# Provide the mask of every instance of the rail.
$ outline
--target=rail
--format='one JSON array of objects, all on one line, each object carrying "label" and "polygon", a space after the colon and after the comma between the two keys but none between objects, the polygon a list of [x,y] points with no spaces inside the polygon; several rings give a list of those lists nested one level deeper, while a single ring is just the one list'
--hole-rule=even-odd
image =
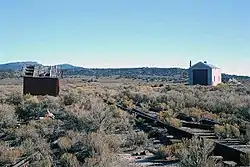
[{"label": "rail", "polygon": [[27,157],[22,159],[23,160],[20,160],[14,164],[9,166],[10,167],[26,167],[29,163],[29,162],[32,158],[38,154],[38,152],[36,152],[31,155]]},{"label": "rail", "polygon": [[[214,126],[200,123],[196,123],[182,122],[182,125],[186,127],[184,127],[180,128],[172,126],[160,120],[159,119],[148,114],[135,108],[128,108],[122,105],[110,102],[106,100],[103,101],[110,105],[115,105],[119,108],[130,113],[131,114],[135,114],[135,115],[153,123],[156,127],[166,128],[169,134],[173,136],[178,139],[187,138],[189,139],[195,136],[206,139],[209,139],[215,143],[215,147],[213,153],[216,156],[222,156],[224,161],[233,161],[237,163],[238,165],[242,165],[241,160],[241,155],[248,154],[248,152],[240,149],[241,148],[236,145],[240,143],[240,140],[231,139],[227,141],[223,140],[219,140],[214,133]],[[247,147],[249,145],[242,145]],[[202,131],[198,129],[203,129],[203,131]],[[189,129],[190,131],[186,130]],[[193,130],[194,132],[191,131]]]}]

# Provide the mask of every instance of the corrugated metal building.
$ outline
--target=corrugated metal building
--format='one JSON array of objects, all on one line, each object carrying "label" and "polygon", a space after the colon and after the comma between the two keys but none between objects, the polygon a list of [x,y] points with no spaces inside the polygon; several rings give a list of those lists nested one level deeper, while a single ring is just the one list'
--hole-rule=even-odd
[{"label": "corrugated metal building", "polygon": [[199,62],[194,65],[192,67],[190,62],[189,75],[189,85],[211,85],[215,86],[221,83],[221,69],[211,64],[209,64],[206,62]]}]

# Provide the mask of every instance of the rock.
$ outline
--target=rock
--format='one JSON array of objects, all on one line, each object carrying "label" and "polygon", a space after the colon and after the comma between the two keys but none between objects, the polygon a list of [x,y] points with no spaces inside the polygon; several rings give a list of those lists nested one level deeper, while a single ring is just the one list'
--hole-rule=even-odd
[{"label": "rock", "polygon": [[162,142],[159,140],[155,140],[154,139],[153,144],[160,144]]},{"label": "rock", "polygon": [[48,109],[47,112],[45,115],[47,117],[51,117],[49,118],[55,119],[54,113],[53,115]]},{"label": "rock", "polygon": [[146,151],[142,151],[141,153],[140,151],[140,155],[146,155]]},{"label": "rock", "polygon": [[224,166],[227,167],[234,167],[238,164],[236,162],[232,161],[223,161]]},{"label": "rock", "polygon": [[134,156],[138,156],[139,155],[137,151],[136,153],[133,153],[130,155]]}]

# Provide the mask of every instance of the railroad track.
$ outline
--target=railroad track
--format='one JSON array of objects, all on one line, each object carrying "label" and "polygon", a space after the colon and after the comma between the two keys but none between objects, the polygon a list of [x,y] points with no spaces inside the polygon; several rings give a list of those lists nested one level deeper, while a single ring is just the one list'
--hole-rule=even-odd
[{"label": "railroad track", "polygon": [[33,154],[28,156],[21,159],[15,163],[11,165],[7,166],[10,167],[24,167],[28,166],[29,163],[31,159],[39,153],[40,152],[36,152]]},{"label": "railroad track", "polygon": [[144,112],[137,108],[128,108],[122,105],[114,103],[112,103],[106,100],[103,101],[110,105],[115,105],[119,108],[130,113],[131,114],[135,114],[136,116],[141,118],[152,124],[156,127],[163,128],[167,129],[167,131],[170,135],[174,137],[175,138],[169,139],[167,135],[163,140],[167,140],[172,141],[172,143],[177,140],[182,140],[180,139],[186,138],[190,139],[194,136],[208,140],[208,139],[214,142],[215,143],[215,147],[213,152],[214,156],[219,156],[223,157],[223,161],[228,164],[232,164],[243,165],[241,161],[241,155],[247,155],[250,150],[250,145],[244,144],[238,139],[229,139],[219,140],[214,131],[214,125],[203,124],[201,123],[182,121],[181,119],[182,127],[180,127],[180,128],[172,126],[160,120],[156,117]]}]

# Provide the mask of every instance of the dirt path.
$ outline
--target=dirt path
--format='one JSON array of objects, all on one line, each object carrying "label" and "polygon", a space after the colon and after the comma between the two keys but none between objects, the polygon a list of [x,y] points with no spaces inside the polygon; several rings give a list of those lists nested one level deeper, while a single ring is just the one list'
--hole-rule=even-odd
[{"label": "dirt path", "polygon": [[168,162],[158,161],[154,160],[154,156],[153,155],[141,156],[132,156],[129,154],[121,154],[118,156],[120,156],[122,160],[127,162],[129,165],[129,167],[178,167],[178,163],[174,162]]}]

